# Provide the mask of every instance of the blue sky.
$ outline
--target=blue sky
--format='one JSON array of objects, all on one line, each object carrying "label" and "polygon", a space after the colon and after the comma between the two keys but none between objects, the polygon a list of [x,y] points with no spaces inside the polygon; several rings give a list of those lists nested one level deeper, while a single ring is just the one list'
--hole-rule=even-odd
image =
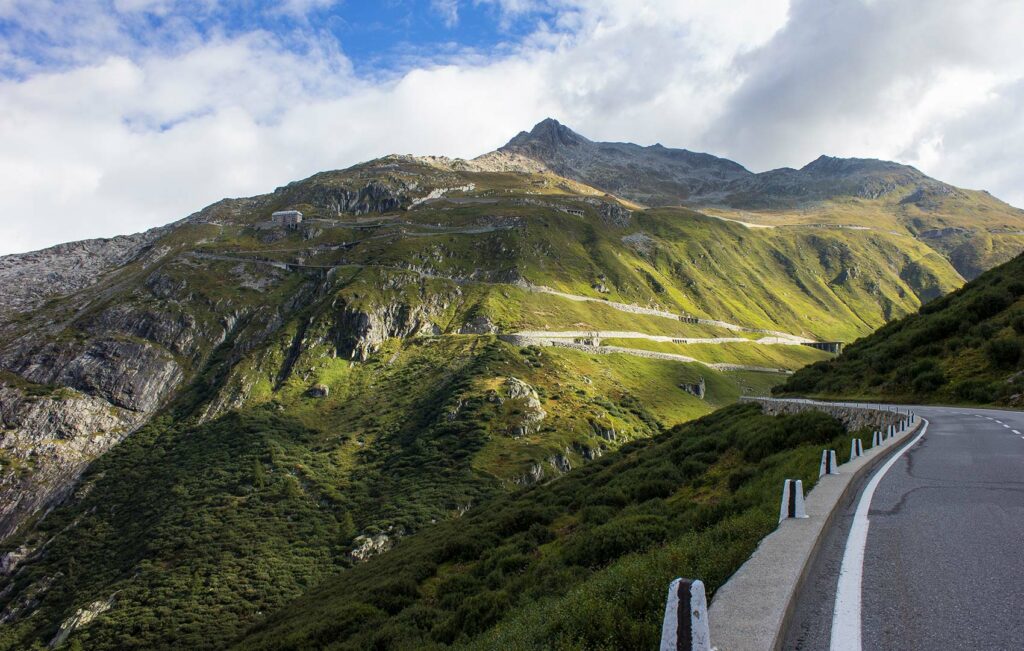
[{"label": "blue sky", "polygon": [[[95,55],[126,54],[188,46],[196,39],[229,38],[261,30],[279,38],[280,45],[301,54],[306,51],[310,39],[339,48],[360,75],[371,77],[398,74],[410,67],[443,63],[455,57],[492,56],[514,46],[537,30],[539,22],[549,25],[560,13],[545,3],[458,2],[454,0],[342,0],[295,0],[291,2],[233,1],[229,2],[142,0],[109,0],[102,2],[55,3],[66,19],[86,24],[82,30],[66,30],[45,19],[52,9],[41,3],[28,21],[0,15],[0,34],[13,56],[5,57],[5,75],[24,78],[26,72],[65,67],[82,60],[75,46],[92,41],[104,47]],[[93,23],[91,34],[88,30],[97,13],[109,24]],[[76,21],[74,17],[94,14],[90,19]]]},{"label": "blue sky", "polygon": [[689,148],[730,158],[755,171],[805,164],[823,154],[894,159],[961,187],[984,189],[1020,207],[1024,201],[1024,5],[1016,0],[292,0],[277,2],[193,0],[0,0],[0,254],[36,249],[63,241],[130,233],[177,220],[223,197],[255,195],[323,170],[341,168],[392,152],[472,157],[492,150],[545,117],[554,117],[589,138]]}]

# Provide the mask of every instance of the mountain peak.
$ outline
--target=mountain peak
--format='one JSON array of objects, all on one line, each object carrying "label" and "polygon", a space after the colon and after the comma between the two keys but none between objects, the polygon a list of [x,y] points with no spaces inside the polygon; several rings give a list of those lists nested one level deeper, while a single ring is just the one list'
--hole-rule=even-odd
[{"label": "mountain peak", "polygon": [[871,158],[843,158],[826,155],[822,155],[803,167],[800,171],[819,175],[840,176],[863,173],[896,172],[915,173],[923,177],[917,170],[909,166],[894,162]]},{"label": "mountain peak", "polygon": [[534,126],[529,132],[523,131],[510,140],[503,148],[538,147],[549,149],[565,146],[576,146],[591,142],[553,118],[545,118]]}]

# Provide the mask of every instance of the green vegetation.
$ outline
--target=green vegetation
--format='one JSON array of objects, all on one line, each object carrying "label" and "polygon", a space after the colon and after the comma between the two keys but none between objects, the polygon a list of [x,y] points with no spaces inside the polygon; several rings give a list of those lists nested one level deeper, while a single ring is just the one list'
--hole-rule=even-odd
[{"label": "green vegetation", "polygon": [[822,445],[848,446],[849,436],[838,422],[816,411],[788,417],[764,417],[756,405],[730,407],[655,438],[636,441],[550,484],[497,499],[453,521],[440,524],[403,541],[389,553],[334,577],[260,624],[235,644],[240,649],[427,649],[431,648],[576,649],[653,648],[659,639],[664,587],[675,575],[699,576],[714,590],[749,556],[757,542],[776,525],[778,492],[783,477],[798,477],[812,485]]},{"label": "green vegetation", "polygon": [[[684,209],[645,210],[552,175],[456,172],[398,157],[312,177],[260,198],[221,201],[155,242],[151,252],[78,293],[49,303],[4,331],[4,354],[26,331],[69,360],[101,337],[147,344],[178,363],[183,379],[151,422],[94,463],[65,502],[3,543],[0,553],[23,549],[29,554],[0,587],[0,651],[46,645],[75,612],[97,602],[111,607],[70,636],[67,648],[428,648],[432,647],[606,649],[652,646],[666,581],[682,572],[719,586],[774,525],[778,488],[783,476],[813,481],[821,446],[849,444],[838,423],[817,413],[769,419],[750,406],[729,407],[741,394],[764,393],[784,375],[733,371],[632,355],[513,345],[495,336],[522,330],[634,331],[674,337],[760,337],[614,307],[621,303],[833,340],[852,339],[962,284],[949,262],[919,240],[886,232],[813,228],[753,229]],[[627,339],[605,343],[691,355],[704,361],[794,369],[827,356],[809,348],[747,343],[681,345]],[[971,359],[991,369],[990,384],[1020,363],[1018,317],[990,317],[992,332],[969,330]],[[910,384],[921,391],[944,390],[954,372],[936,355],[935,364],[916,370]],[[295,230],[267,227],[270,210],[300,206],[310,219]],[[32,399],[68,391],[3,375],[0,382]],[[412,185],[453,188],[449,198],[414,206],[405,191]],[[37,477],[32,455],[4,454],[3,468]],[[352,196],[380,204],[360,207],[372,217],[339,213]],[[704,377],[708,392],[702,401],[681,388]]]},{"label": "green vegetation", "polygon": [[643,339],[622,339],[608,338],[602,340],[602,344],[641,349],[688,356],[706,363],[727,363],[794,370],[815,362],[831,358],[829,353],[801,345],[774,345],[732,342],[717,344],[678,344],[670,342],[660,342]]},{"label": "green vegetation", "polygon": [[1024,212],[1003,202],[984,191],[960,189],[950,192],[931,192],[920,194],[914,184],[905,184],[874,199],[851,196],[838,197],[811,204],[803,203],[798,208],[778,209],[738,210],[715,207],[706,209],[709,214],[760,225],[786,228],[797,225],[812,225],[825,228],[841,226],[892,232],[921,239],[926,245],[946,258],[966,279],[973,279],[986,270],[1008,261],[1020,253],[1024,245]]},{"label": "green vegetation", "polygon": [[987,272],[958,291],[925,305],[918,313],[888,324],[875,333],[851,345],[835,360],[819,362],[801,370],[779,389],[780,393],[908,401],[1023,405],[1024,388],[1024,255]]},{"label": "green vegetation", "polygon": [[[518,348],[484,335],[389,341],[365,363],[332,358],[316,345],[299,354],[291,375],[276,389],[271,371],[242,363],[233,370],[255,385],[247,407],[199,426],[189,414],[211,398],[205,375],[168,410],[177,417],[161,416],[92,465],[74,499],[0,548],[0,553],[20,547],[41,551],[25,563],[0,597],[0,613],[34,604],[30,615],[7,624],[0,633],[0,649],[20,649],[52,638],[59,624],[87,604],[112,598],[114,606],[73,638],[91,649],[222,647],[250,623],[350,565],[355,536],[385,534],[396,538],[429,528],[505,492],[537,462],[548,480],[561,474],[548,460],[558,454],[574,467],[589,467],[585,456],[612,455],[616,449],[735,401],[740,380],[694,365],[622,355],[592,355],[565,349]],[[523,417],[521,402],[510,400],[504,383],[510,376],[534,386],[547,417],[524,436],[512,436],[511,428]],[[678,387],[704,375],[708,384],[707,401],[698,400]],[[313,383],[330,388],[325,398],[307,395]],[[292,338],[287,330],[267,350],[278,350]],[[260,353],[272,370],[279,368],[281,358]],[[615,434],[606,439],[595,426]]]}]

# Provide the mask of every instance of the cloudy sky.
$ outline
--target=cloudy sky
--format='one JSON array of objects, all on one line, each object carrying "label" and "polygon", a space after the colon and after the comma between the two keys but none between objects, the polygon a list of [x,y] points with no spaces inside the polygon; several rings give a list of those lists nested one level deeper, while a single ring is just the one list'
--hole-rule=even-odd
[{"label": "cloudy sky", "polygon": [[0,254],[30,250],[63,241],[133,232],[180,218],[222,197],[258,194],[295,179],[393,152],[471,157],[495,148],[548,115],[593,139],[665,144],[724,155],[756,171],[804,164],[823,153],[899,160],[956,185],[987,190],[1020,207],[1024,204],[1024,2],[1017,0],[294,0],[269,4],[251,0],[0,0]]}]

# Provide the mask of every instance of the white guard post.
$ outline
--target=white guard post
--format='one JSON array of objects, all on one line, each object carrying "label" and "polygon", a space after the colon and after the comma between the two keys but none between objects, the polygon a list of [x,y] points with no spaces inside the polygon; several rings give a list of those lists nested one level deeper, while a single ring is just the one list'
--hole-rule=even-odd
[{"label": "white guard post", "polygon": [[670,583],[663,624],[660,651],[711,651],[710,638],[705,587],[702,581],[677,578]]}]

